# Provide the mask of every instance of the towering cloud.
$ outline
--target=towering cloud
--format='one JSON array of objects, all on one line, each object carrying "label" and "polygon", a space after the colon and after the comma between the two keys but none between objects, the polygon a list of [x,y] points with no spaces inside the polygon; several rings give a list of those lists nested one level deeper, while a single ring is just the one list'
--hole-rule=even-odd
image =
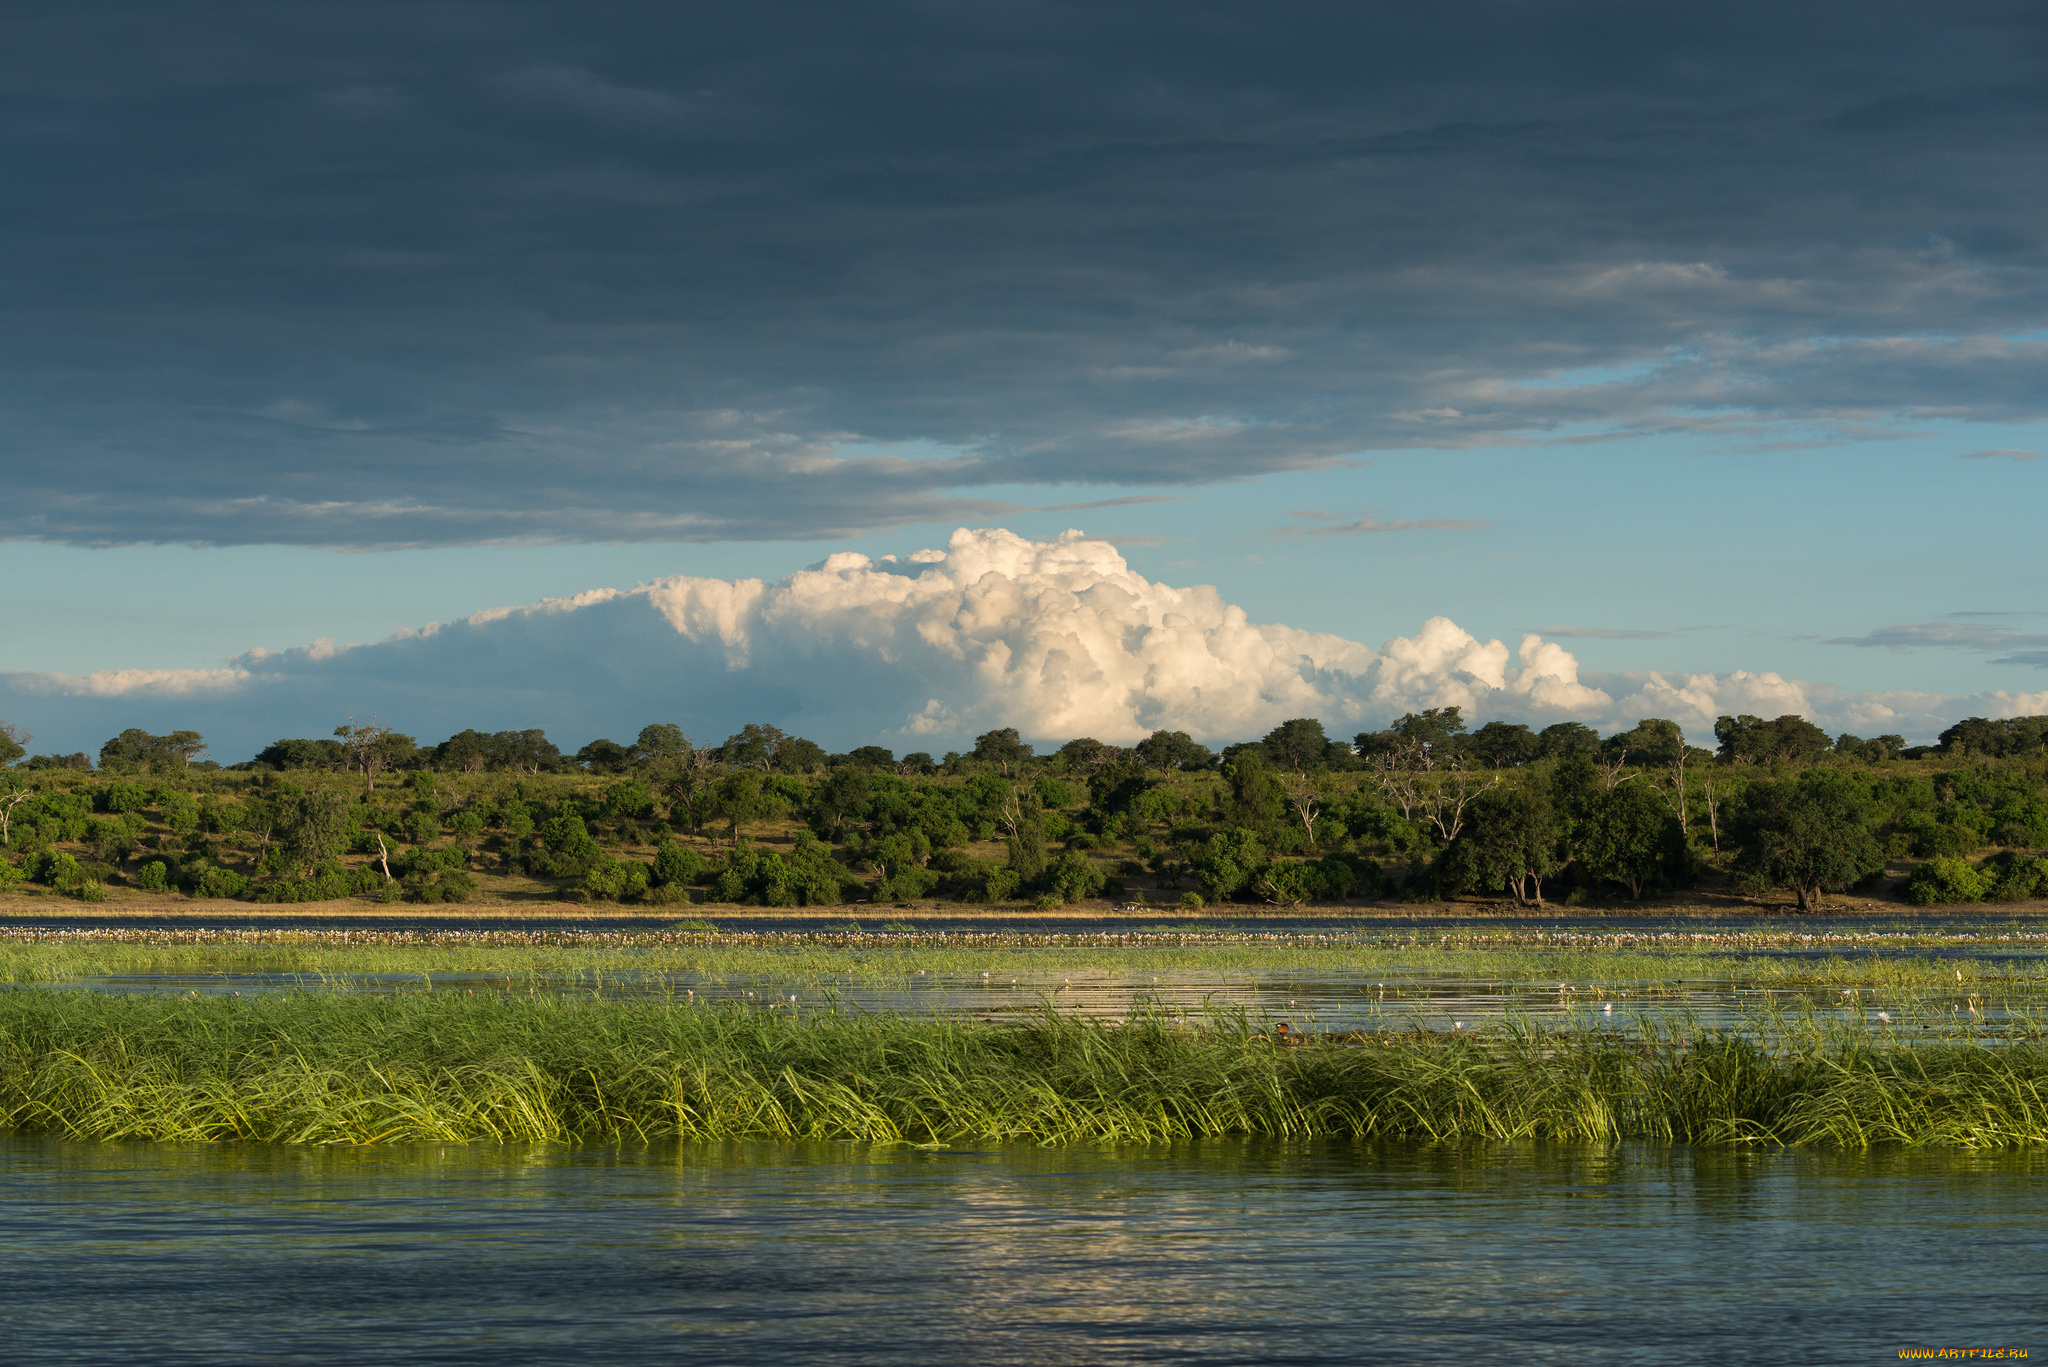
[{"label": "towering cloud", "polygon": [[1830,725],[1921,733],[1966,709],[1996,713],[2048,709],[2048,695],[1955,700],[1929,695],[1852,695],[1767,674],[1582,676],[1577,660],[1558,644],[1527,634],[1513,652],[1439,617],[1375,650],[1340,636],[1251,621],[1210,586],[1174,587],[1135,574],[1112,544],[1075,532],[1038,542],[998,529],[960,529],[945,547],[901,558],[840,554],[778,582],[683,577],[487,612],[364,646],[315,645],[277,653],[254,651],[221,670],[0,675],[0,711],[62,748],[91,745],[121,726],[199,726],[224,758],[239,758],[279,735],[317,733],[346,716],[371,714],[427,740],[461,729],[542,726],[571,742],[667,719],[715,740],[747,721],[771,721],[835,747],[871,743],[942,751],[997,725],[1046,741],[1082,735],[1127,742],[1164,727],[1216,741],[1255,735],[1291,716],[1318,716],[1340,735],[1421,707],[1457,705],[1476,717],[1623,725],[1647,715],[1671,717],[1702,735],[1719,712],[1802,712]]}]

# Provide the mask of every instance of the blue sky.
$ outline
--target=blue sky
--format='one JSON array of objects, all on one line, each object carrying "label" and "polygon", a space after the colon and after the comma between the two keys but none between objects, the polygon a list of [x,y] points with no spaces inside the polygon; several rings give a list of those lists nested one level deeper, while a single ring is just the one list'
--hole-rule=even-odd
[{"label": "blue sky", "polygon": [[883,555],[943,544],[957,526],[1106,536],[1150,582],[1213,585],[1254,618],[1377,645],[1441,614],[1483,640],[1543,630],[1590,671],[1771,672],[1858,695],[1908,690],[1995,709],[2048,690],[2040,516],[2048,504],[2048,169],[2047,20],[2029,4],[1649,7],[1563,2],[1386,10],[1353,6],[869,7],[781,4],[707,15],[625,4],[585,13],[544,5],[73,6],[24,22],[0,62],[0,164],[15,201],[0,229],[0,576],[0,701],[70,747],[103,721],[28,676],[216,667],[253,649],[364,641],[486,609],[678,575],[781,578],[840,549]]}]

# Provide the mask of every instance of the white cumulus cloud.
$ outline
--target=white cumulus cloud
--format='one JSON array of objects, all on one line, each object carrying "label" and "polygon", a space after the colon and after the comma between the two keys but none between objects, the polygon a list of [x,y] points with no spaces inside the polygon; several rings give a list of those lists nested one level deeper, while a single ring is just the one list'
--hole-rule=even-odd
[{"label": "white cumulus cloud", "polygon": [[998,529],[960,529],[943,549],[878,559],[847,552],[776,582],[684,577],[483,612],[354,647],[323,640],[284,652],[252,651],[219,670],[0,675],[0,715],[38,732],[38,747],[89,748],[126,725],[204,729],[220,758],[237,758],[280,736],[323,734],[344,717],[373,715],[428,742],[459,730],[541,726],[570,748],[601,733],[624,739],[650,720],[676,721],[697,736],[716,741],[748,721],[774,722],[837,749],[867,743],[941,751],[999,725],[1054,743],[1080,734],[1125,743],[1164,727],[1216,742],[1255,736],[1288,717],[1314,716],[1344,737],[1423,707],[1460,706],[1470,718],[1628,726],[1643,716],[1668,716],[1703,737],[1719,713],[1803,713],[1830,727],[1926,735],[1969,710],[1997,714],[2048,710],[2048,695],[1857,694],[1762,673],[1582,675],[1578,660],[1561,645],[1530,632],[1511,650],[1438,616],[1376,649],[1338,635],[1254,621],[1211,586],[1172,587],[1135,573],[1111,543],[1074,532],[1039,542]]}]

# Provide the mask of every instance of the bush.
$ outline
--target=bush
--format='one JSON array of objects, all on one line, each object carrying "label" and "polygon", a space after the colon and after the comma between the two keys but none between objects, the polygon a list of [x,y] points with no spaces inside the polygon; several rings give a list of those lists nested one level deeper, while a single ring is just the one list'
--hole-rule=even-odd
[{"label": "bush", "polygon": [[648,889],[650,880],[647,866],[636,861],[607,860],[596,865],[586,874],[581,888],[589,897],[616,902],[644,895]]},{"label": "bush", "polygon": [[1994,884],[1988,894],[1989,901],[2016,902],[2048,894],[2048,857],[2030,857],[2014,851],[2005,851],[1988,862],[1981,871],[1993,878]]},{"label": "bush", "polygon": [[193,895],[204,898],[217,898],[221,899],[241,897],[247,890],[251,882],[247,877],[229,869],[218,867],[208,867],[201,872],[193,886]]},{"label": "bush", "polygon": [[1062,903],[1080,901],[1100,895],[1105,889],[1107,877],[1099,865],[1078,852],[1068,851],[1050,864],[1042,876],[1042,882],[1047,894],[1056,898]]},{"label": "bush", "polygon": [[0,858],[0,891],[9,890],[28,876],[23,871],[4,858]]},{"label": "bush", "polygon": [[671,839],[661,842],[656,851],[652,869],[652,882],[658,887],[696,883],[703,878],[706,865],[705,860],[695,851]]},{"label": "bush", "polygon": [[416,877],[425,878],[444,870],[462,870],[467,864],[467,853],[459,848],[432,850],[415,847],[408,850],[393,861],[394,872],[401,880]]},{"label": "bush", "polygon": [[100,811],[116,814],[139,811],[151,805],[152,791],[141,785],[128,782],[114,782],[94,792],[94,804]]},{"label": "bush", "polygon": [[1981,901],[1991,891],[1995,881],[1993,875],[1981,871],[1964,859],[1956,856],[1942,856],[1918,866],[1907,879],[1904,889],[1905,900],[1916,905],[1967,903]]},{"label": "bush", "polygon": [[713,885],[712,900],[727,902],[747,902],[773,906],[827,905],[839,903],[866,890],[852,872],[830,856],[830,848],[807,830],[799,832],[794,848],[788,856],[745,844],[734,850]]},{"label": "bush", "polygon": [[146,863],[134,876],[135,885],[148,891],[161,892],[168,891],[170,886],[170,872],[168,867],[162,860]]},{"label": "bush", "polygon": [[871,895],[874,901],[904,901],[929,896],[942,882],[941,876],[936,870],[905,864],[875,883]]},{"label": "bush", "polygon": [[1186,910],[1199,911],[1205,907],[1206,903],[1200,894],[1192,891],[1183,892],[1179,900],[1179,905]]},{"label": "bush", "polygon": [[96,903],[105,900],[105,892],[103,884],[93,879],[87,879],[80,883],[76,890],[76,894],[81,901]]},{"label": "bush", "polygon": [[691,902],[691,895],[681,883],[665,883],[651,887],[644,898],[647,903],[662,906],[686,905]]},{"label": "bush", "polygon": [[46,849],[30,857],[27,862],[27,871],[30,877],[55,889],[68,891],[76,888],[87,879],[74,857],[66,853]]},{"label": "bush", "polygon": [[444,869],[431,876],[408,881],[403,894],[407,901],[419,903],[460,903],[470,901],[477,893],[477,882],[467,873],[458,869]]},{"label": "bush", "polygon": [[565,815],[554,818],[541,827],[536,839],[538,847],[528,853],[525,861],[530,871],[546,876],[582,876],[595,868],[603,858],[603,853],[579,816]]},{"label": "bush", "polygon": [[331,860],[317,867],[308,877],[279,879],[257,891],[255,900],[268,903],[287,903],[335,900],[356,894],[378,892],[385,883],[381,870],[365,865],[350,872]]}]

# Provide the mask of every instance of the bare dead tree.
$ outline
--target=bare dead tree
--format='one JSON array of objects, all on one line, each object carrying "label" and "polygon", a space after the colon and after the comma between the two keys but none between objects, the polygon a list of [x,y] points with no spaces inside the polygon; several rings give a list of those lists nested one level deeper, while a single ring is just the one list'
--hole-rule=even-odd
[{"label": "bare dead tree", "polygon": [[1602,774],[1605,788],[1610,791],[1623,783],[1640,776],[1640,772],[1624,774],[1627,752],[1625,748],[1617,751],[1611,760],[1597,756],[1595,762]]},{"label": "bare dead tree", "polygon": [[1682,836],[1689,842],[1689,820],[1687,784],[1687,760],[1685,747],[1681,744],[1677,758],[1670,765],[1671,780],[1669,788],[1659,787],[1658,791],[1665,797],[1667,804],[1672,807],[1680,824]]},{"label": "bare dead tree", "polygon": [[1446,847],[1455,839],[1462,827],[1463,815],[1471,803],[1479,794],[1501,781],[1496,773],[1482,783],[1477,781],[1477,775],[1453,760],[1425,793],[1423,811]]},{"label": "bare dead tree", "polygon": [[10,825],[13,812],[16,807],[33,796],[37,790],[32,786],[16,788],[11,785],[18,780],[9,778],[9,791],[0,794],[0,847],[11,843]]},{"label": "bare dead tree", "polygon": [[1316,850],[1315,822],[1321,811],[1322,796],[1316,789],[1311,776],[1305,772],[1296,769],[1283,783],[1283,790],[1287,804],[1303,827],[1311,850]]}]

